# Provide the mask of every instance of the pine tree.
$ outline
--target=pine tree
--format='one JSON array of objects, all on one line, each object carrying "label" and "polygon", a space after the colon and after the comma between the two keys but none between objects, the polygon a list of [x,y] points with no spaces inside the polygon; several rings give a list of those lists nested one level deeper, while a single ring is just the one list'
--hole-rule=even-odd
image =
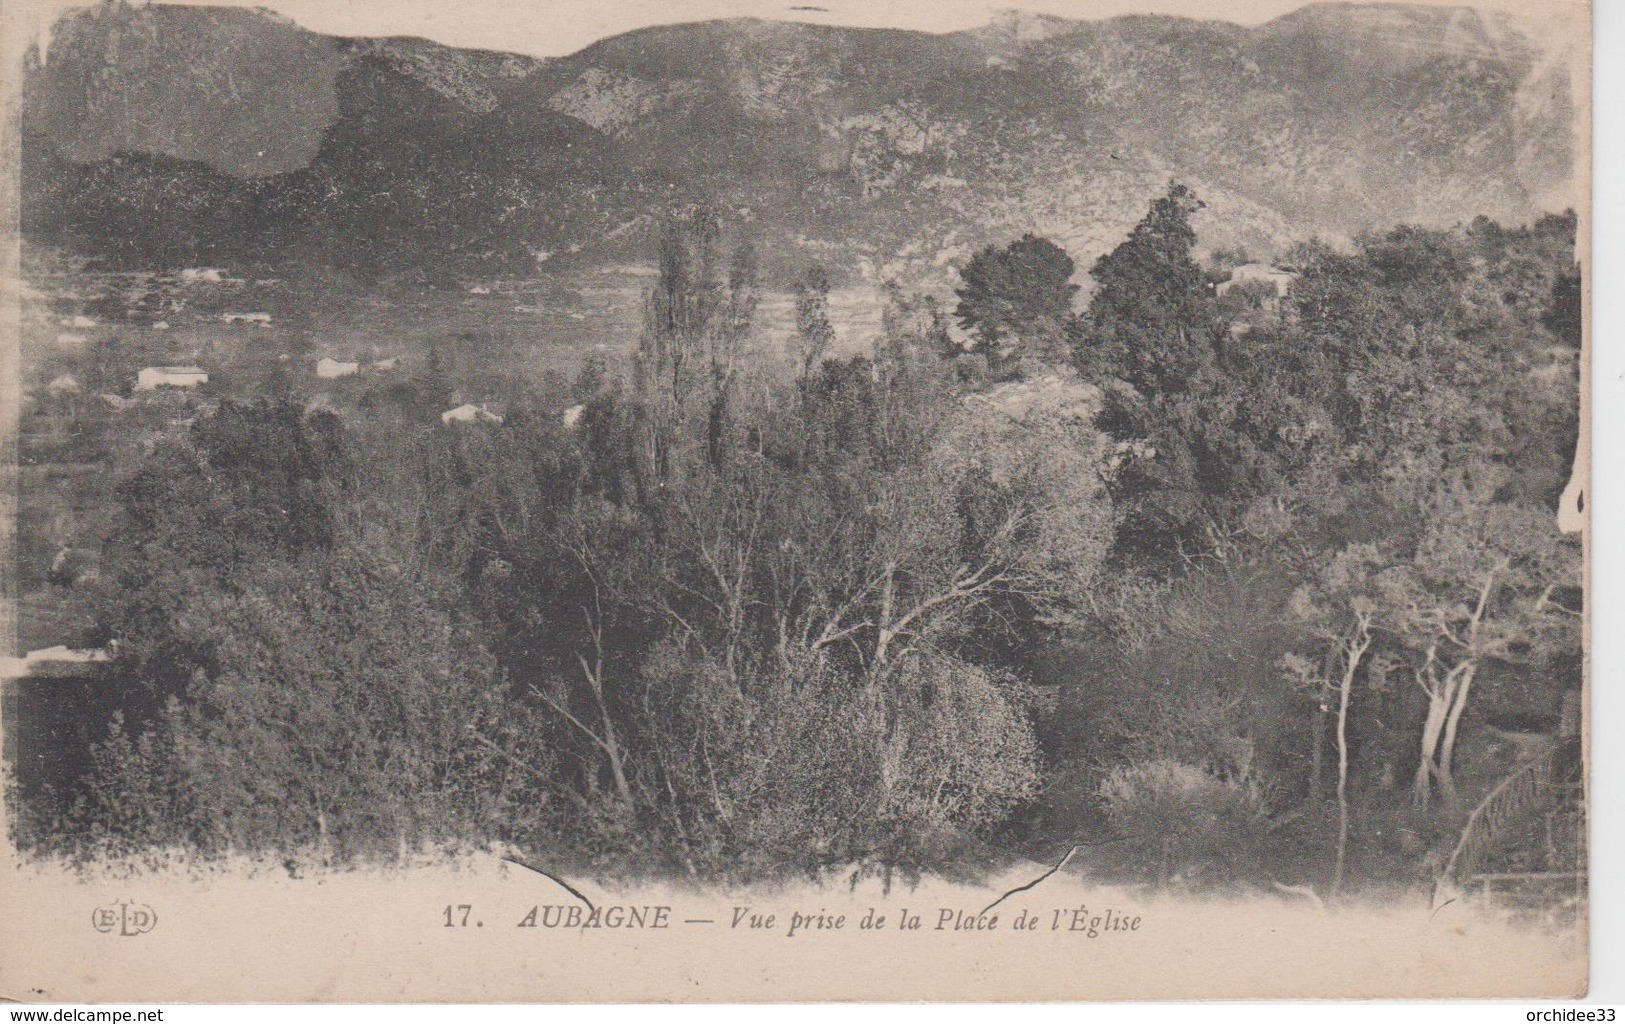
[{"label": "pine tree", "polygon": [[1048,240],[1030,233],[1004,247],[988,246],[976,253],[961,272],[964,284],[955,291],[960,300],[954,314],[976,340],[974,350],[986,354],[990,360],[1009,357],[1021,349],[1040,350],[1057,337],[1072,312],[1072,300],[1079,287],[1070,281],[1076,265],[1063,249]]}]

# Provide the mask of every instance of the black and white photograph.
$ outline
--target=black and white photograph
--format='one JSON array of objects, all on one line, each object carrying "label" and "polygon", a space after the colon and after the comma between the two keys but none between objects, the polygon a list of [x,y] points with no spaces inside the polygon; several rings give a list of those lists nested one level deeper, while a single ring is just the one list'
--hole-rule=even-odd
[{"label": "black and white photograph", "polygon": [[899,0],[888,4],[268,1],[264,6],[96,0],[4,12],[5,185],[0,612],[7,928],[0,942],[0,997],[25,1002],[519,1002],[1583,997],[1587,987],[1590,863],[1589,323],[1591,10],[1566,2],[1407,3]]}]

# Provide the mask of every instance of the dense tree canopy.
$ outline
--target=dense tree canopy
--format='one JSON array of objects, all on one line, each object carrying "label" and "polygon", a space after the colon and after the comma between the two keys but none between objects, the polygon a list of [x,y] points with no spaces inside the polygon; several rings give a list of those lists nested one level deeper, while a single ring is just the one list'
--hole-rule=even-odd
[{"label": "dense tree canopy", "polygon": [[1137,388],[1163,391],[1176,390],[1195,375],[1207,356],[1209,319],[1204,278],[1192,254],[1197,239],[1189,218],[1204,206],[1187,186],[1171,182],[1167,194],[1155,200],[1125,242],[1098,259],[1089,272],[1097,284],[1077,344],[1079,360],[1087,367],[1119,376]]},{"label": "dense tree canopy", "polygon": [[1580,310],[1572,214],[1509,229],[1485,220],[1448,230],[1407,226],[1278,254],[1288,287],[1220,303],[1209,287],[1239,256],[1198,261],[1197,195],[1174,182],[1119,245],[1093,263],[1090,306],[1074,314],[1071,257],[1036,235],[979,251],[964,268],[955,314],[988,360],[959,359],[943,303],[889,285],[881,327],[860,354],[835,355],[830,272],[810,266],[793,283],[792,365],[760,348],[761,289],[752,249],[718,211],[700,206],[669,213],[628,366],[594,358],[575,376],[507,382],[501,423],[442,425],[434,413],[486,356],[467,335],[436,339],[428,369],[338,416],[286,401],[202,403],[143,445],[104,446],[120,480],[95,609],[114,652],[120,712],[55,832],[108,852],[168,845],[337,859],[394,857],[436,844],[503,841],[596,871],[749,878],[797,873],[952,870],[1002,854],[1092,844],[1095,871],[1163,884],[1304,882],[1330,897],[1381,880],[1430,878],[1470,804],[1510,770],[1492,723],[1552,724],[1579,671],[1580,553],[1553,518],[1577,435],[1573,353]]},{"label": "dense tree canopy", "polygon": [[1072,301],[1079,287],[1071,281],[1075,268],[1073,260],[1058,246],[1047,239],[1029,233],[1003,247],[990,245],[975,253],[960,272],[963,284],[955,291],[960,301],[954,312],[962,327],[973,334],[977,350],[993,356],[1004,356],[1025,346],[1041,357],[1054,344],[1072,313]]}]

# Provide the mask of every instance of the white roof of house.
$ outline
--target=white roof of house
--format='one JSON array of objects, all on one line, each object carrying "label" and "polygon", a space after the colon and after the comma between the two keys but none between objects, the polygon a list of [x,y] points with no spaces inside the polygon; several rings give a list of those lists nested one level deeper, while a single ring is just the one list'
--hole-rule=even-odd
[{"label": "white roof of house", "polygon": [[443,423],[480,421],[494,423],[503,423],[503,417],[492,412],[483,405],[478,405],[471,403],[467,403],[446,411],[441,414]]},{"label": "white roof of house", "polygon": [[52,647],[32,651],[21,657],[0,657],[0,678],[14,679],[28,675],[37,667],[49,664],[81,664],[109,662],[111,655],[104,649],[73,649],[60,644]]},{"label": "white roof of house", "polygon": [[1279,277],[1294,278],[1298,276],[1295,272],[1279,268],[1269,264],[1253,262],[1238,265],[1233,268],[1231,275],[1233,279],[1237,277]]}]

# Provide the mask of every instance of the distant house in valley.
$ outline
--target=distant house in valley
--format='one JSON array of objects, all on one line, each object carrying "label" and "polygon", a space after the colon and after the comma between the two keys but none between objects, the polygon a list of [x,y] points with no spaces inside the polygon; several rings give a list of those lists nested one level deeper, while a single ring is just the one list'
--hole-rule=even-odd
[{"label": "distant house in valley", "polygon": [[478,423],[501,424],[504,417],[490,411],[484,404],[467,403],[441,413],[442,423],[448,425],[455,424]]},{"label": "distant house in valley", "polygon": [[359,363],[352,361],[339,361],[325,356],[317,362],[317,376],[321,378],[337,378],[356,374],[359,369]]},{"label": "distant house in valley", "polygon": [[269,326],[272,322],[271,314],[264,312],[228,312],[220,314],[220,319],[227,324],[244,323],[262,326]]},{"label": "distant house in valley", "polygon": [[23,657],[8,656],[0,658],[0,678],[14,679],[32,675],[50,675],[53,669],[89,664],[99,664],[111,661],[111,656],[106,649],[76,649],[58,645],[29,652]]},{"label": "distant house in valley", "polygon": [[180,270],[180,280],[187,283],[222,283],[231,280],[229,271],[224,268],[214,267],[193,267]]},{"label": "distant house in valley", "polygon": [[160,366],[143,368],[138,372],[136,390],[151,390],[162,387],[177,387],[182,388],[199,386],[208,382],[209,374],[197,366]]},{"label": "distant house in valley", "polygon": [[377,360],[372,364],[374,368],[381,370],[392,370],[398,367],[400,356],[393,356],[388,358]]},{"label": "distant house in valley", "polygon": [[1261,263],[1244,263],[1233,268],[1229,279],[1217,285],[1215,295],[1221,298],[1238,285],[1260,285],[1267,291],[1273,289],[1273,296],[1266,296],[1266,302],[1273,307],[1286,293],[1299,274]]}]

